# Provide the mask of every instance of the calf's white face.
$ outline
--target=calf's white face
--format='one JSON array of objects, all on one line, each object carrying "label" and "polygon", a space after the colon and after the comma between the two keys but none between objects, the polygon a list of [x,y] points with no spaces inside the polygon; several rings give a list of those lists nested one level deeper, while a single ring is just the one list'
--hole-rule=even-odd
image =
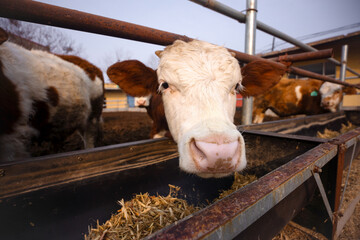
[{"label": "calf's white face", "polygon": [[241,170],[246,166],[245,147],[243,138],[233,123],[236,106],[236,92],[241,86],[241,74],[240,67],[236,59],[224,48],[200,41],[193,41],[189,43],[177,41],[160,53],[160,61],[157,73],[164,104],[165,113],[172,136],[178,144],[180,157],[180,167],[187,172],[195,173],[202,177],[222,177]]},{"label": "calf's white face", "polygon": [[342,99],[342,86],[340,85],[328,82],[324,82],[320,88],[319,93],[320,91],[321,97],[321,105],[323,108],[328,110],[332,112],[336,112],[339,105]]},{"label": "calf's white face", "polygon": [[222,177],[243,169],[246,164],[244,139],[233,124],[233,120],[236,108],[236,94],[239,90],[244,97],[258,95],[277,84],[286,70],[285,67],[280,67],[269,61],[253,61],[241,69],[237,61],[225,48],[216,46],[205,42],[194,40],[188,43],[177,40],[163,51],[156,54],[161,58],[157,72],[136,60],[129,60],[115,63],[108,68],[107,73],[110,79],[117,84],[130,95],[139,97],[149,94],[156,94],[160,90],[162,97],[162,102],[156,108],[159,114],[165,112],[166,118],[172,137],[178,144],[180,168],[187,172],[196,174],[202,177]]},{"label": "calf's white face", "polygon": [[137,107],[148,107],[150,103],[151,94],[147,96],[135,97],[134,100],[134,106]]}]

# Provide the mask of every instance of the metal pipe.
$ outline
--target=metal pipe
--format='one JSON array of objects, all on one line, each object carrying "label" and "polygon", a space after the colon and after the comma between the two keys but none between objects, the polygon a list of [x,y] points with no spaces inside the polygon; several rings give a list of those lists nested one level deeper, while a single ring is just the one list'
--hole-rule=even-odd
[{"label": "metal pipe", "polygon": [[296,54],[288,55],[287,54],[272,58],[266,58],[266,59],[279,62],[284,62],[282,61],[289,62],[298,62],[302,61],[315,60],[328,58],[333,56],[333,49],[324,49],[326,50],[321,50],[314,52],[308,52]]},{"label": "metal pipe", "polygon": [[[244,23],[246,22],[246,16],[242,13],[236,10],[214,0],[189,0],[191,1],[229,17],[239,21],[239,22]],[[257,21],[257,29],[290,43],[306,51],[318,51],[314,48],[297,40],[286,34],[281,32],[274,28],[261,22],[262,21]],[[348,67],[347,66],[347,70],[360,77],[360,74]],[[333,58],[329,58],[329,61],[333,62],[338,65],[340,65],[340,62]]]},{"label": "metal pipe", "polygon": [[333,213],[329,202],[327,197],[326,192],[321,180],[319,173],[313,170],[312,173],[314,177],[319,190],[324,204],[330,219],[332,223],[333,221]]},{"label": "metal pipe", "polygon": [[294,67],[290,67],[289,69],[290,71],[288,72],[311,78],[318,79],[324,81],[335,83],[341,85],[352,87],[354,87],[358,89],[360,89],[360,85],[350,84],[351,83],[341,81],[327,76],[307,71],[300,68]]},{"label": "metal pipe", "polygon": [[[308,71],[302,69],[297,67],[292,67],[292,66],[288,68],[288,72],[303,76],[305,77],[317,79],[324,81],[335,83],[341,85],[352,87],[354,87],[358,89],[360,89],[360,85],[358,83],[357,85],[348,83],[349,82],[343,82],[327,76]],[[235,57],[241,61],[246,62],[256,61],[261,60],[270,61],[273,65],[274,63],[274,67],[279,67],[277,68],[285,67],[284,65],[278,62],[267,60],[263,58],[256,56],[250,55],[243,53],[242,53],[229,49],[229,51],[233,51],[236,55]]]},{"label": "metal pipe", "polygon": [[341,62],[340,77],[340,81],[345,81],[346,71],[347,62],[348,54],[348,45],[343,45],[342,47]]},{"label": "metal pipe", "polygon": [[166,46],[171,44],[178,39],[185,41],[193,40],[185,36],[146,27],[96,15],[70,9],[60,7],[38,2],[25,0],[0,0],[0,16],[3,17],[26,21],[36,23],[59,27],[82,31],[116,37]]},{"label": "metal pipe", "polygon": [[[256,19],[257,5],[257,1],[255,0],[247,0],[246,5],[247,11],[246,18],[245,43],[245,53],[249,54],[250,55],[254,55],[255,51],[256,33]],[[254,97],[249,97],[247,98],[243,98],[242,117],[242,124],[244,125],[248,125],[252,123],[253,98]]]},{"label": "metal pipe", "polygon": [[[348,53],[348,45],[343,45],[342,48],[341,59],[340,76],[339,75],[340,81],[345,82],[346,72],[347,61]],[[343,93],[342,96],[340,103],[337,108],[338,110],[342,108],[343,102],[343,100],[345,93]]]}]

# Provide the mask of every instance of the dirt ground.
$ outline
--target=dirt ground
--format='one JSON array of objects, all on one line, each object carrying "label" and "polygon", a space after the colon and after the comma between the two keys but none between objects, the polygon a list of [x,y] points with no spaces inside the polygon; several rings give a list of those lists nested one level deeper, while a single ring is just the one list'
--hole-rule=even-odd
[{"label": "dirt ground", "polygon": [[[103,133],[103,139],[99,145],[99,146],[103,146],[141,140],[148,139],[151,129],[152,121],[145,112],[109,112],[103,114],[104,118]],[[291,221],[273,240],[321,239],[322,240],[326,238],[320,234],[308,229],[302,227]],[[347,223],[338,239],[345,240],[360,240],[360,227],[358,226],[360,222],[360,203],[358,203],[353,215]],[[349,176],[349,185],[348,190],[345,195],[344,202],[345,205],[349,203],[356,195],[360,193],[360,183],[359,179],[360,173],[360,156],[358,156],[354,163]],[[82,149],[82,140],[76,133],[73,136],[69,137],[64,146],[56,152],[64,152]],[[55,153],[55,150],[49,145],[44,142],[41,146],[37,145],[32,145],[32,155],[37,156]],[[241,121],[241,114],[238,112],[235,116],[234,124],[239,125]],[[275,120],[277,119],[268,118],[267,120]]]}]

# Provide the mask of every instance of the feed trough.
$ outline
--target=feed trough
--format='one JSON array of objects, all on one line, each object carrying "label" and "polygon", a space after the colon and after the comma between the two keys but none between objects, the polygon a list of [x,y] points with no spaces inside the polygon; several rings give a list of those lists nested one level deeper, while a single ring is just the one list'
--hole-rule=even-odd
[{"label": "feed trough", "polygon": [[[273,236],[305,206],[310,203],[317,188],[314,173],[322,169],[321,177],[325,188],[335,186],[329,175],[336,171],[336,161],[339,154],[339,147],[334,141],[299,135],[271,132],[260,129],[248,129],[243,133],[247,147],[248,166],[244,173],[255,174],[258,180],[220,200],[213,202],[221,190],[226,190],[232,185],[233,177],[218,179],[204,179],[179,171],[176,146],[172,141],[164,139],[156,140],[148,140],[34,158],[0,166],[0,228],[3,239],[78,239],[88,232],[88,225],[96,225],[97,219],[101,224],[120,208],[117,201],[122,199],[129,200],[137,193],[143,193],[168,195],[168,184],[181,187],[179,198],[185,198],[189,203],[204,206],[201,210],[151,235],[148,239],[196,239],[200,238],[217,239],[232,239],[236,237],[250,239],[254,237],[268,238]],[[358,154],[359,150],[353,143],[359,140],[360,130],[356,129],[339,137],[339,141],[349,145],[349,151],[354,148]]]}]

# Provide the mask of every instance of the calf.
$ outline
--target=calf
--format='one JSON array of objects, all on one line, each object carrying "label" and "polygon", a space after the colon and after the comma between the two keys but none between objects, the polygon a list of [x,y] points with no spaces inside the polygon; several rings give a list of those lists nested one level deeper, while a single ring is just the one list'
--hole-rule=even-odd
[{"label": "calf", "polygon": [[322,97],[321,103],[321,107],[332,112],[336,112],[343,98],[343,94],[357,94],[356,88],[354,87],[343,86],[341,85],[328,82],[324,82],[320,88],[320,93]]},{"label": "calf", "polygon": [[328,112],[335,112],[337,109],[342,99],[343,93],[354,94],[355,88],[345,87],[340,85],[313,79],[304,80],[298,79],[290,79],[282,78],[280,82],[264,94],[258,96],[254,99],[253,112],[253,123],[260,123],[264,121],[265,111],[269,109],[271,110],[280,117],[284,117],[301,114],[312,115]]},{"label": "calf", "polygon": [[268,108],[280,117],[285,117],[300,114],[307,114],[311,115],[315,114],[319,114],[326,111],[326,110],[320,107],[321,99],[319,91],[323,82],[318,80],[303,80],[282,78],[279,83],[263,94],[259,95],[254,98],[253,111],[253,123],[262,123],[265,116],[265,112]]},{"label": "calf", "polygon": [[241,70],[238,62],[227,49],[201,41],[194,40],[189,43],[177,40],[162,51],[156,52],[160,59],[159,65],[156,71],[135,60],[116,63],[108,68],[107,73],[111,81],[115,82],[128,94],[138,96],[144,96],[158,92],[162,95],[165,115],[172,136],[178,147],[180,168],[189,173],[193,173],[203,177],[222,177],[243,169],[246,165],[245,148],[244,139],[233,123],[236,106],[236,95],[239,91],[245,96],[258,94],[276,84],[287,69],[278,69],[271,63],[260,61],[249,63]]},{"label": "calf", "polygon": [[139,97],[135,97],[135,106],[138,107],[145,107],[149,116],[152,120],[153,121],[153,125],[150,134],[150,138],[155,138],[153,139],[165,137],[172,138],[171,134],[169,130],[165,115],[164,108],[161,95],[157,93],[153,93],[148,96]]},{"label": "calf", "polygon": [[30,156],[29,151],[25,148],[33,138],[37,140],[49,140],[56,144],[61,144],[65,138],[77,130],[82,137],[86,148],[94,147],[95,142],[101,134],[102,110],[104,88],[102,72],[96,67],[84,60],[75,56],[57,56],[47,52],[36,50],[30,51],[8,41],[6,32],[0,29],[0,161],[6,161]]}]

